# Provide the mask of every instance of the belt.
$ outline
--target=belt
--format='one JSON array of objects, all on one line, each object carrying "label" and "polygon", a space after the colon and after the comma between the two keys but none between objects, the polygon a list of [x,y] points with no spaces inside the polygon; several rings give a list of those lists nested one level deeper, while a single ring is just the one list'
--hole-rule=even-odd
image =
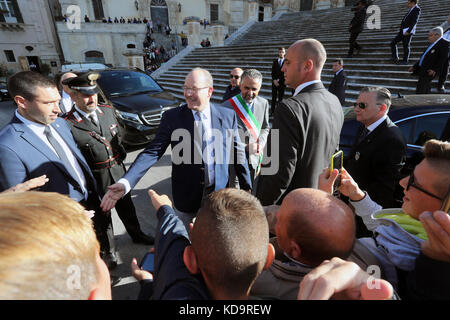
[{"label": "belt", "polygon": [[115,155],[109,159],[105,160],[106,161],[97,162],[93,164],[91,169],[94,170],[99,170],[113,167],[118,164],[117,157],[118,159],[119,155],[118,153],[117,155]]}]

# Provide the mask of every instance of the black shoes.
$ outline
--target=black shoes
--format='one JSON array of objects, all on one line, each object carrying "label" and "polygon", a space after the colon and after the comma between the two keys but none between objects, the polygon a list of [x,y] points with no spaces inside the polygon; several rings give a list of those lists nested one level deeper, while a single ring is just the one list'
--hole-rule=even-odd
[{"label": "black shoes", "polygon": [[440,93],[445,93],[445,88],[443,85],[442,87],[438,87],[437,91]]},{"label": "black shoes", "polygon": [[138,236],[132,237],[133,244],[134,243],[138,244],[153,245],[155,240],[153,236],[151,236],[143,233]]}]

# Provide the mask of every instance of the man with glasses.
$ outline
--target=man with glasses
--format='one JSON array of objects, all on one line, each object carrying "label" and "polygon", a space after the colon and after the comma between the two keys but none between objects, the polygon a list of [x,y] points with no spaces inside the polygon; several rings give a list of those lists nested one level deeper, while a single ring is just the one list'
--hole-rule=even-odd
[{"label": "man with glasses", "polygon": [[185,104],[167,111],[163,115],[156,136],[138,156],[125,175],[116,183],[110,186],[108,191],[103,198],[101,206],[106,211],[114,207],[117,201],[131,190],[151,167],[160,159],[170,144],[172,152],[172,193],[175,206],[182,221],[188,226],[196,214],[206,196],[215,191],[225,188],[228,183],[228,170],[230,155],[235,153],[237,161],[233,164],[242,190],[250,191],[252,185],[244,148],[237,132],[237,120],[234,110],[210,103],[213,90],[213,80],[211,74],[205,69],[195,68],[186,77],[184,87]]},{"label": "man with glasses", "polygon": [[[380,261],[387,280],[396,287],[398,286],[400,296],[408,295],[413,297],[425,296],[436,299],[444,299],[449,296],[448,289],[441,281],[448,281],[448,268],[450,261],[450,223],[447,215],[439,211],[450,191],[450,143],[436,140],[429,140],[424,146],[423,152],[424,158],[415,168],[411,174],[399,181],[404,193],[402,208],[379,211],[383,208],[371,199],[370,194],[362,190],[344,168],[342,172],[341,184],[339,191],[350,199],[356,214],[362,218],[367,228],[373,232],[372,237],[361,239],[364,243],[377,257]],[[328,172],[323,173],[319,188],[329,193],[338,174],[338,170],[334,170],[330,176]],[[390,214],[390,216],[379,216],[384,213]],[[408,293],[401,292],[407,287]]]},{"label": "man with glasses", "polygon": [[[400,171],[405,161],[406,155],[406,142],[399,128],[387,116],[391,102],[391,96],[388,89],[380,87],[365,87],[361,91],[354,108],[356,120],[362,124],[359,129],[348,157],[345,162],[345,167],[362,189],[366,190],[373,200],[385,208],[398,206],[395,197],[395,191],[400,179]],[[368,231],[361,220],[357,218],[357,237],[368,235]]]},{"label": "man with glasses", "polygon": [[230,76],[230,85],[227,87],[223,96],[222,102],[224,102],[229,99],[235,96],[241,92],[240,87],[241,78],[243,71],[241,68],[234,68],[230,73],[229,78]]}]

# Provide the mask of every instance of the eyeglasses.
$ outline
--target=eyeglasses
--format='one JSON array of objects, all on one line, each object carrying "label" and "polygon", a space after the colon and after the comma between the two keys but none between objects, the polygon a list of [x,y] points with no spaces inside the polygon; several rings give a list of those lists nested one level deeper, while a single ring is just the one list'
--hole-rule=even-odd
[{"label": "eyeglasses", "polygon": [[237,79],[236,80],[240,78],[240,76],[238,75],[234,75],[230,74],[230,79],[235,78],[233,79]]},{"label": "eyeglasses", "polygon": [[408,191],[411,186],[424,193],[432,197],[442,201],[443,200],[442,198],[435,195],[433,193],[429,192],[418,186],[414,183],[414,173],[411,173],[406,187],[406,191]]},{"label": "eyeglasses", "polygon": [[186,86],[183,87],[184,92],[188,93],[189,94],[196,93],[201,90],[206,88],[210,88],[209,87],[195,88],[184,87]]},{"label": "eyeglasses", "polygon": [[[364,102],[358,102],[360,103],[355,102],[353,105],[354,108],[359,107],[360,109],[364,109],[368,107],[368,104]],[[380,103],[376,103],[376,105],[383,105]]]}]

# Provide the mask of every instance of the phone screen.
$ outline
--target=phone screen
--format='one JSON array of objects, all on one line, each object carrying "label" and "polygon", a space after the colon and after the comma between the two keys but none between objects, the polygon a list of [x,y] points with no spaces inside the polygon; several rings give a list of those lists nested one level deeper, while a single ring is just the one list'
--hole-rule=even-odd
[{"label": "phone screen", "polygon": [[[331,158],[330,165],[330,173],[333,169],[337,169],[340,172],[343,166],[343,152],[341,151],[336,152]],[[334,186],[334,190],[337,190],[340,186],[341,179],[341,175],[339,174],[335,181]]]},{"label": "phone screen", "polygon": [[154,253],[147,252],[149,253],[146,253],[141,262],[140,267],[144,270],[151,272],[154,272]]}]

